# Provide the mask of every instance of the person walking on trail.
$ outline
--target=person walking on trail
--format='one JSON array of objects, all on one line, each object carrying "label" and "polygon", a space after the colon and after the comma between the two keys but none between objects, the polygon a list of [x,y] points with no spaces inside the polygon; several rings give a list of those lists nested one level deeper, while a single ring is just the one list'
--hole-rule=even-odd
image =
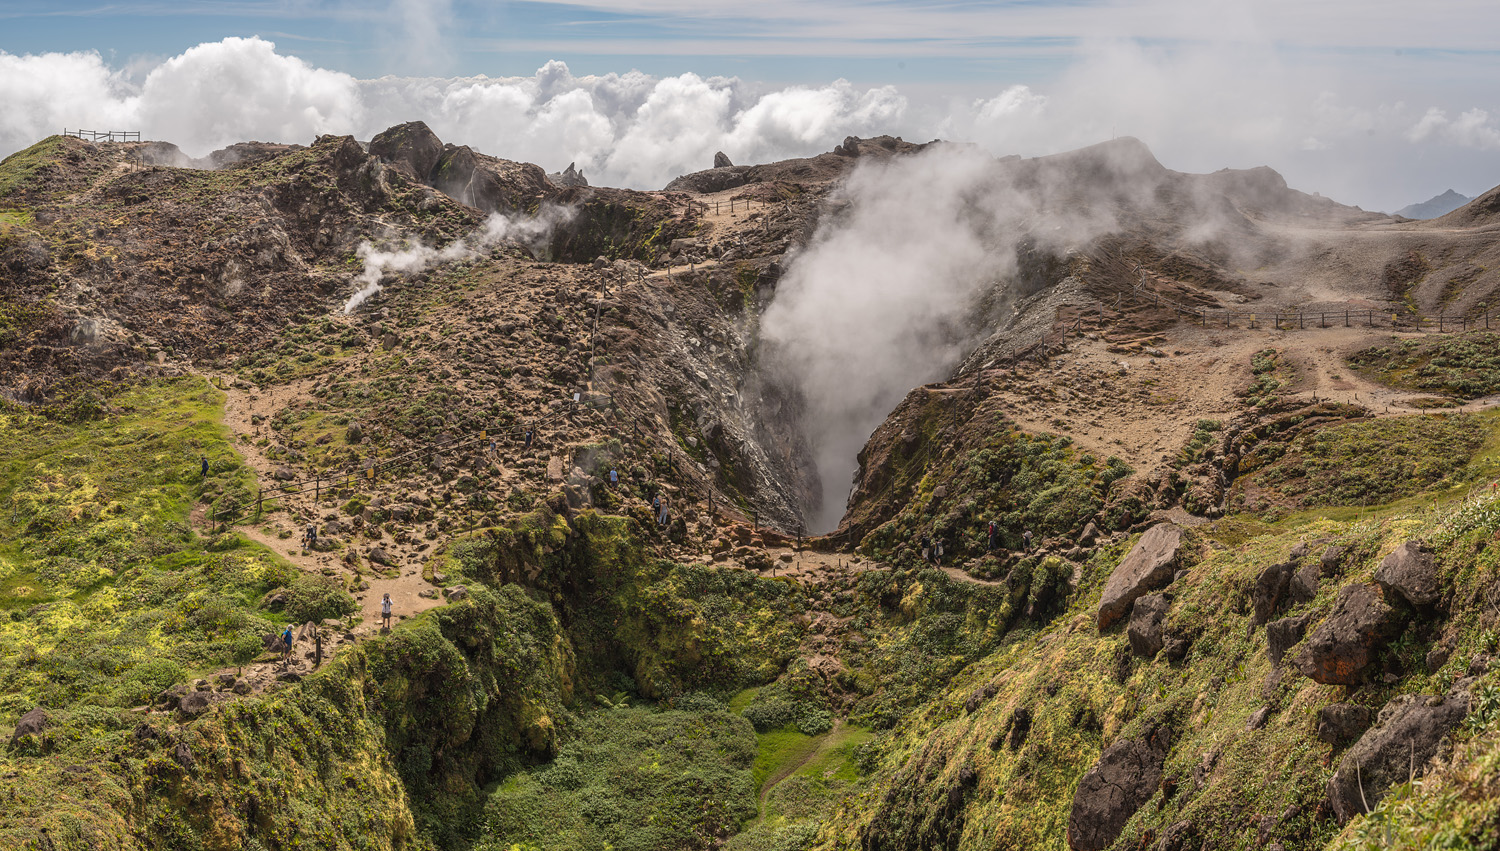
[{"label": "person walking on trail", "polygon": [[1028,553],[1031,551],[1033,534],[1028,528],[1022,533],[1023,543],[1023,551]]},{"label": "person walking on trail", "polygon": [[524,448],[527,449],[531,448],[533,440],[533,430],[529,427],[525,430],[524,441]]},{"label": "person walking on trail", "polygon": [[934,564],[941,566],[943,556],[943,541],[940,537],[934,539]]},{"label": "person walking on trail", "polygon": [[921,551],[921,558],[925,561],[930,561],[931,546],[931,542],[930,538],[927,534],[923,534],[920,539]]},{"label": "person walking on trail", "polygon": [[996,549],[998,528],[997,524],[994,520],[990,520],[988,524],[987,537],[987,551],[992,552]]},{"label": "person walking on trail", "polygon": [[205,455],[200,457],[200,478],[205,480],[209,472],[210,466],[209,462]]},{"label": "person walking on trail", "polygon": [[292,628],[289,624],[284,630],[281,637],[283,645],[282,650],[282,659],[284,663],[289,661],[293,651],[294,639]]},{"label": "person walking on trail", "polygon": [[665,528],[668,524],[669,511],[668,510],[668,503],[666,499],[661,499],[660,503],[658,523]]},{"label": "person walking on trail", "polygon": [[309,524],[304,535],[304,541],[305,549],[310,550],[316,549],[317,539],[317,530],[315,524]]},{"label": "person walking on trail", "polygon": [[612,467],[610,471],[610,481],[612,486],[618,486],[618,476],[617,469]]},{"label": "person walking on trail", "polygon": [[386,630],[390,629],[392,614],[392,602],[388,593],[383,594],[381,605],[382,629]]}]

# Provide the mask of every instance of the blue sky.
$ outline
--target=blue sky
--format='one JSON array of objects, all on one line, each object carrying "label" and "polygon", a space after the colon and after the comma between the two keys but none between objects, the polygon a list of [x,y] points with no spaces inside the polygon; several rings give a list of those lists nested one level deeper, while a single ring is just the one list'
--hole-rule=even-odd
[{"label": "blue sky", "polygon": [[573,158],[598,177],[648,188],[698,166],[717,149],[756,159],[827,151],[845,135],[880,132],[971,140],[999,154],[1037,155],[1124,134],[1140,136],[1167,166],[1192,171],[1271,164],[1295,186],[1368,207],[1390,209],[1453,188],[1471,196],[1500,182],[1500,4],[1470,0],[1262,0],[1093,0],[1009,2],[827,0],[551,2],[232,0],[224,2],[0,2],[0,105],[11,119],[0,131],[0,155],[23,146],[52,127],[125,122],[196,152],[248,134],[297,142],[318,131],[370,135],[383,122],[423,118],[448,139],[512,158]]}]

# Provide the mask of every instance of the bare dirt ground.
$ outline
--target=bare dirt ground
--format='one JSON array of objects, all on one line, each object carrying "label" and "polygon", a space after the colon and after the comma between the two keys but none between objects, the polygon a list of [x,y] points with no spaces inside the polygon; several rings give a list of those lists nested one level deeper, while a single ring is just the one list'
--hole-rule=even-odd
[{"label": "bare dirt ground", "polygon": [[[1295,372],[1295,381],[1285,390],[1296,396],[1361,405],[1379,416],[1421,413],[1424,409],[1412,405],[1417,394],[1376,384],[1351,370],[1343,359],[1358,350],[1421,333],[1394,334],[1388,329],[1331,327],[1286,331],[1238,329],[1206,329],[1181,323],[1164,333],[1159,356],[1113,354],[1103,339],[1077,339],[1047,367],[992,371],[986,375],[1003,411],[1027,431],[1060,431],[1073,437],[1078,446],[1104,456],[1115,455],[1140,470],[1169,460],[1190,438],[1199,419],[1227,419],[1244,410],[1245,402],[1235,392],[1251,379],[1250,364],[1255,352],[1274,348]],[[1445,411],[1479,411],[1500,402],[1500,397],[1488,397]]]}]

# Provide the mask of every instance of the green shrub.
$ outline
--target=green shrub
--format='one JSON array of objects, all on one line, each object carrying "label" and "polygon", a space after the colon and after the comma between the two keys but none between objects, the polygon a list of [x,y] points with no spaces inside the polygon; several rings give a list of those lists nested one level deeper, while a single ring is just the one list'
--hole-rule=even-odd
[{"label": "green shrub", "polygon": [[338,619],[357,611],[359,605],[333,578],[313,575],[303,575],[293,582],[289,590],[285,611],[289,620],[294,623],[315,622],[330,618]]}]

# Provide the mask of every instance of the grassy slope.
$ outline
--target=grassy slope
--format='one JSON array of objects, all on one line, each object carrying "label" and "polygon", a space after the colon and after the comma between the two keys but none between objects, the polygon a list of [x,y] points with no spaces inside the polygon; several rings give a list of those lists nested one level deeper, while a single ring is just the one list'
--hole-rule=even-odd
[{"label": "grassy slope", "polygon": [[[233,535],[205,541],[190,528],[187,515],[198,499],[226,509],[248,505],[253,477],[231,450],[218,420],[222,396],[201,380],[183,379],[126,388],[103,402],[116,411],[81,423],[58,422],[20,409],[0,416],[0,601],[0,715],[12,719],[38,703],[50,706],[134,706],[187,676],[247,658],[260,648],[259,634],[273,630],[276,619],[256,610],[259,599],[270,588],[289,583],[294,571],[263,550]],[[211,458],[212,475],[200,480],[198,458]]]}]

